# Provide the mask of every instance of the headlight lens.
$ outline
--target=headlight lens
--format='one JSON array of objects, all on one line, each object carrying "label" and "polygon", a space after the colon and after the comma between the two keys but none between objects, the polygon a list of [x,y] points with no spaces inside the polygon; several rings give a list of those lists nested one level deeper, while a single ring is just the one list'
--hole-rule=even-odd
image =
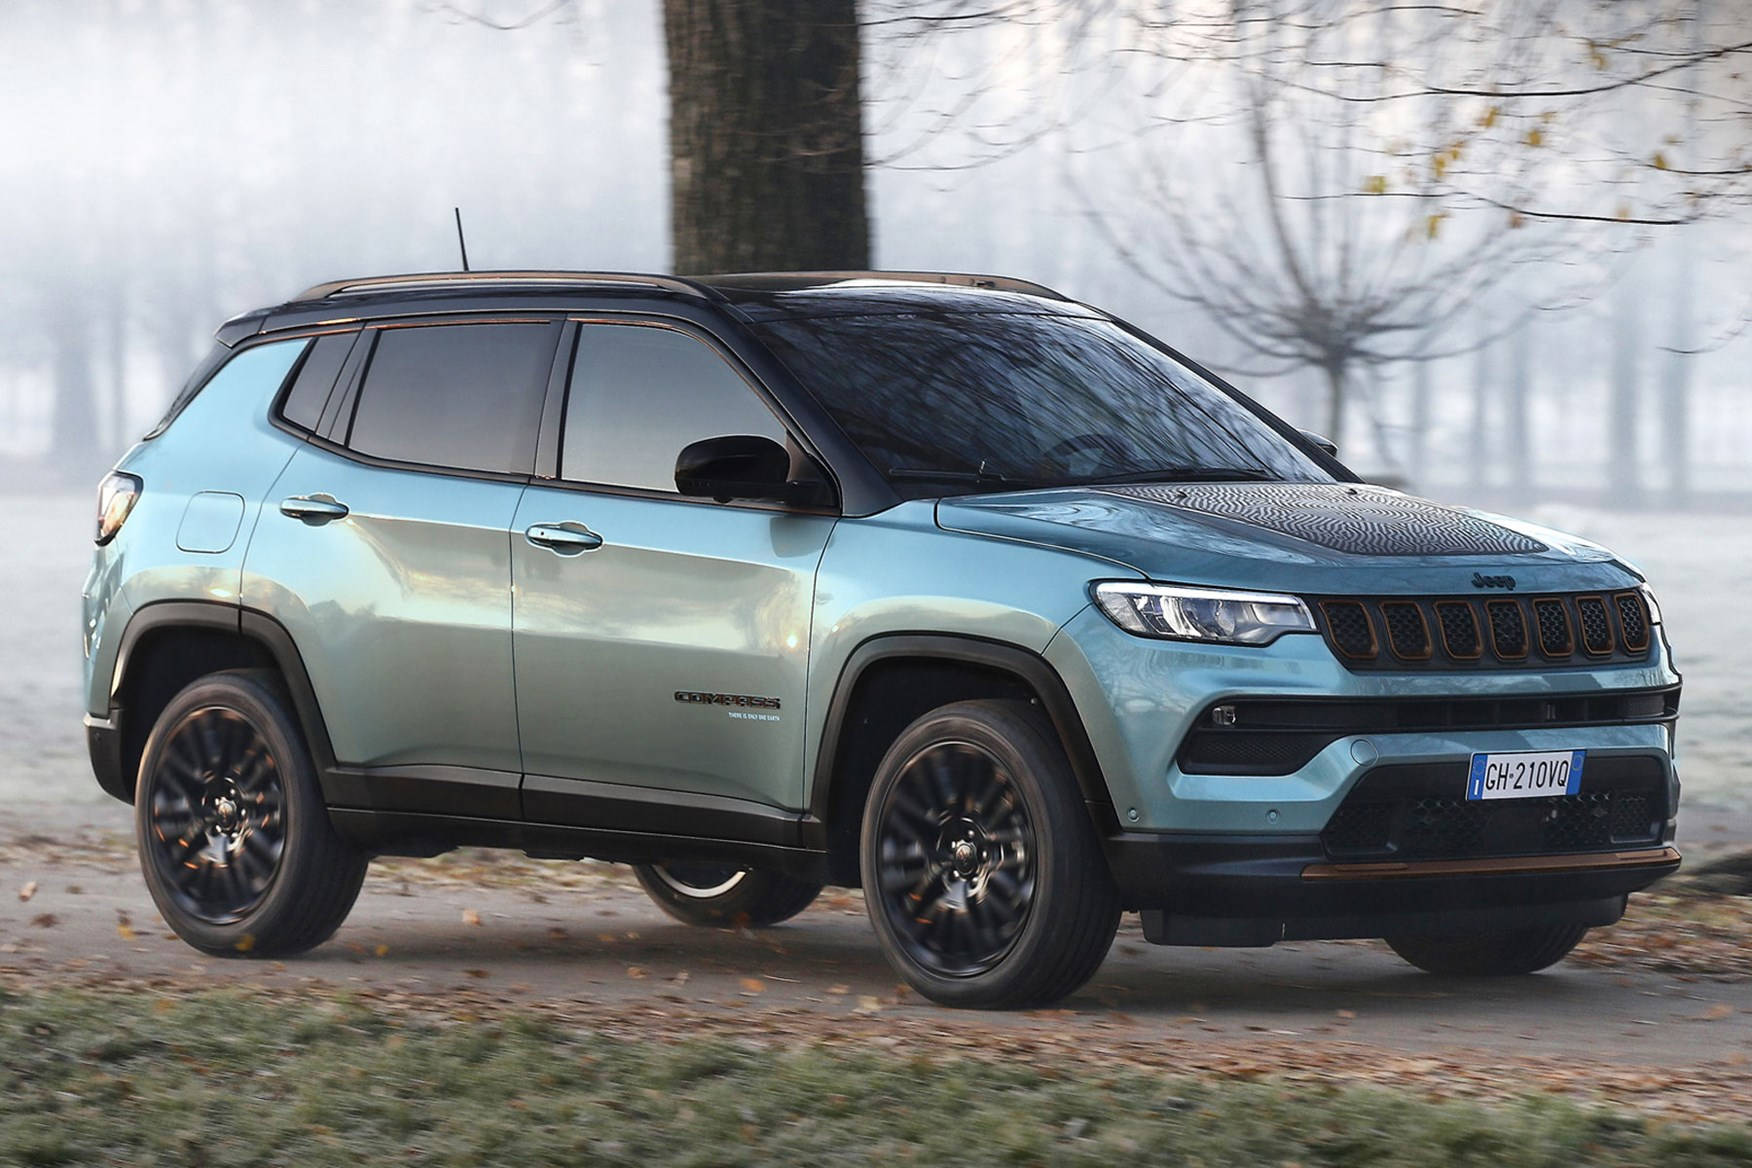
[{"label": "headlight lens", "polygon": [[1141,636],[1227,644],[1268,645],[1284,633],[1316,631],[1315,623],[1305,603],[1294,596],[1149,583],[1103,582],[1094,586],[1094,599],[1103,612],[1124,630]]},{"label": "headlight lens", "polygon": [[100,483],[98,500],[95,542],[100,546],[108,543],[121,528],[139,497],[143,484],[139,477],[121,472],[111,472]]},{"label": "headlight lens", "polygon": [[1639,589],[1645,601],[1649,614],[1651,624],[1658,625],[1662,623],[1662,614],[1651,588],[1645,584]]}]

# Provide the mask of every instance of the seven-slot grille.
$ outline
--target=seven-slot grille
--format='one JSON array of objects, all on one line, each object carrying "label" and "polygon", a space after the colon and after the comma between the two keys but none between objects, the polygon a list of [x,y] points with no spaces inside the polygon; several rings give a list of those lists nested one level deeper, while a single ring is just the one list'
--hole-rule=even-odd
[{"label": "seven-slot grille", "polygon": [[1651,645],[1651,622],[1645,599],[1635,590],[1611,593],[1478,597],[1390,597],[1324,598],[1313,602],[1323,634],[1339,658],[1352,670],[1573,665],[1632,662],[1646,659]]}]

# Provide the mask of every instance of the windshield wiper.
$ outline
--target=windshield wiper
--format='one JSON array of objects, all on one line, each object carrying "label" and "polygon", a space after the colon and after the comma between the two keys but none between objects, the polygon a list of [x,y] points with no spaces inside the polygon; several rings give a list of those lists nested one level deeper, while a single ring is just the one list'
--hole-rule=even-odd
[{"label": "windshield wiper", "polygon": [[1023,485],[1036,486],[1041,485],[1038,481],[1015,478],[993,471],[985,470],[983,463],[980,469],[972,471],[916,467],[889,467],[886,473],[890,479],[1003,485]]},{"label": "windshield wiper", "polygon": [[1064,485],[1094,485],[1151,482],[1281,481],[1283,475],[1265,468],[1253,467],[1180,466],[1067,480]]}]

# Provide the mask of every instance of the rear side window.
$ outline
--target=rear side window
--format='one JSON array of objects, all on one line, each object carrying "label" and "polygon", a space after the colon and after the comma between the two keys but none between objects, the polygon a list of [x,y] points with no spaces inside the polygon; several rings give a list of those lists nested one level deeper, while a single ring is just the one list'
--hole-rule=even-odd
[{"label": "rear side window", "polygon": [[361,453],[389,459],[474,471],[525,473],[532,471],[535,443],[557,329],[545,323],[493,323],[383,329],[378,336],[358,398],[347,444]]},{"label": "rear side window", "polygon": [[562,479],[675,493],[675,460],[685,446],[702,438],[732,435],[758,435],[786,444],[787,432],[746,381],[714,348],[686,333],[667,327],[603,324],[581,325],[566,411],[561,453]]},{"label": "rear side window", "polygon": [[281,407],[281,416],[287,421],[308,431],[316,429],[328,397],[358,333],[319,336],[304,357]]}]

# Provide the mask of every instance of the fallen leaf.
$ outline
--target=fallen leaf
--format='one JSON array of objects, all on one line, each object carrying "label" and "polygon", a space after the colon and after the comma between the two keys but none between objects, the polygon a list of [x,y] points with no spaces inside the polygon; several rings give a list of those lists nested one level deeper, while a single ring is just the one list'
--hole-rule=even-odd
[{"label": "fallen leaf", "polygon": [[1337,1017],[1344,1020],[1354,1020],[1357,1016],[1356,1012],[1348,1009],[1341,1009],[1335,1012]]},{"label": "fallen leaf", "polygon": [[36,894],[38,887],[38,883],[33,880],[24,884],[20,889],[18,893],[18,899],[22,902],[28,902]]},{"label": "fallen leaf", "polygon": [[842,984],[837,984],[827,988],[826,993],[834,995],[846,995],[850,993],[849,986]]},{"label": "fallen leaf", "polygon": [[766,987],[764,982],[759,979],[753,978],[742,978],[740,983],[744,992],[750,994],[759,994],[764,993]]},{"label": "fallen leaf", "polygon": [[374,950],[374,954],[379,958],[386,957],[390,951],[388,944],[379,943]]},{"label": "fallen leaf", "polygon": [[490,971],[485,969],[471,968],[463,971],[468,977],[479,979],[484,979],[490,977]]},{"label": "fallen leaf", "polygon": [[462,923],[469,926],[480,926],[482,922],[480,917],[477,911],[473,909],[464,909],[461,915]]},{"label": "fallen leaf", "polygon": [[238,952],[245,953],[250,951],[254,948],[256,939],[252,933],[246,933],[235,943],[234,947]]},{"label": "fallen leaf", "polygon": [[42,913],[32,918],[30,924],[35,927],[46,928],[54,927],[58,922],[56,916],[51,913]]},{"label": "fallen leaf", "polygon": [[638,980],[646,977],[646,971],[642,967],[635,965],[627,966],[626,973],[627,978]]},{"label": "fallen leaf", "polygon": [[879,998],[869,995],[861,995],[858,999],[858,1004],[852,1012],[861,1015],[873,1014],[882,1011],[883,1005]]}]

